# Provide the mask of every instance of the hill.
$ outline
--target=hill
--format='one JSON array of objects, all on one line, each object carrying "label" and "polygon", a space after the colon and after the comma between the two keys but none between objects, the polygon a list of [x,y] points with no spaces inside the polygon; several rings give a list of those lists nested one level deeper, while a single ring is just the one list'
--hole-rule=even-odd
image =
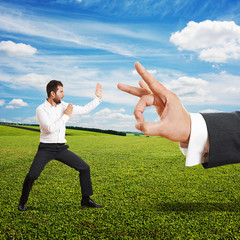
[{"label": "hill", "polygon": [[[106,130],[94,128],[87,128],[72,126],[66,126],[66,129],[71,129],[85,131],[92,132],[96,132],[110,134],[115,135],[126,136],[126,132],[122,132],[113,130]],[[0,122],[0,125],[8,126],[17,128],[21,128],[23,129],[35,131],[39,132],[39,125],[33,124],[22,124],[16,123]]]},{"label": "hill", "polygon": [[17,207],[23,181],[27,173],[37,149],[39,142],[39,133],[32,131],[4,126],[0,126],[0,170],[1,174],[0,183],[0,239],[143,239],[239,239],[240,205],[239,164],[205,170],[200,166],[188,168],[184,166],[185,158],[179,150],[178,143],[174,143],[159,137],[134,136],[134,135],[121,136],[68,129],[70,133],[66,138],[71,150],[80,156],[90,165],[94,194],[92,198],[97,202],[104,205],[104,209],[85,209],[80,206],[81,193],[78,176],[78,172],[57,161],[52,161],[47,165],[39,178],[34,184],[28,203],[26,212],[18,212]]}]

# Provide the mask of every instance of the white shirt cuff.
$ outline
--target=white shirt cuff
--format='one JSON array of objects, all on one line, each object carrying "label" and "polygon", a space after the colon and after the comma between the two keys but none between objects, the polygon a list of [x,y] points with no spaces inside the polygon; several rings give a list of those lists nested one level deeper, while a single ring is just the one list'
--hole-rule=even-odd
[{"label": "white shirt cuff", "polygon": [[194,166],[207,161],[208,154],[205,154],[209,151],[208,134],[206,123],[204,119],[201,114],[197,113],[195,114],[190,114],[191,118],[191,133],[189,143],[187,144],[180,143],[180,148],[182,152],[186,157],[186,161],[185,165],[188,166]]},{"label": "white shirt cuff", "polygon": [[64,122],[65,124],[69,119],[70,117],[68,115],[64,114],[63,113],[62,119]]},{"label": "white shirt cuff", "polygon": [[97,96],[94,98],[97,99],[101,104],[102,100]]}]

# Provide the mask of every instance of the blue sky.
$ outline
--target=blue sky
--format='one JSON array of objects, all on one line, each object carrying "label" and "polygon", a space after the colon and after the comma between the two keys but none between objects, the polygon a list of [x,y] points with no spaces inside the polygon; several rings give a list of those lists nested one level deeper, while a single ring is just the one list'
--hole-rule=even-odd
[{"label": "blue sky", "polygon": [[[240,90],[240,1],[218,0],[205,1],[191,0],[138,0],[51,0],[47,1],[39,0],[12,0],[0,1],[0,121],[27,123],[36,123],[35,110],[46,98],[45,87],[47,82],[53,79],[61,80],[64,84],[65,96],[64,101],[79,105],[84,105],[93,99],[96,82],[103,84],[104,96],[103,101],[100,106],[89,114],[80,116],[72,116],[68,125],[127,131],[134,131],[135,120],[133,116],[134,107],[138,99],[117,90],[117,83],[120,82],[136,86],[139,78],[134,69],[134,61],[140,61],[152,74],[156,78],[179,96],[187,110],[191,112],[211,112],[239,110]],[[152,106],[145,113],[146,121],[160,121]]]}]

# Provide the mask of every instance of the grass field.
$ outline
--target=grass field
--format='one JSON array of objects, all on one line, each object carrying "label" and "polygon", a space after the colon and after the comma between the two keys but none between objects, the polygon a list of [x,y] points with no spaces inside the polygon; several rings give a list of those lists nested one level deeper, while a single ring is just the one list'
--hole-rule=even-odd
[{"label": "grass field", "polygon": [[27,212],[18,212],[17,207],[23,182],[37,149],[39,141],[39,133],[0,125],[0,175],[1,208],[0,215],[0,239],[240,239],[240,164],[232,165],[206,170],[199,166],[188,168],[184,166],[185,159],[179,150],[178,145],[159,137],[133,136],[118,136],[73,130],[67,130],[67,140],[71,150],[80,156],[90,165],[94,192],[93,199],[105,207],[101,209],[87,209],[80,206],[81,193],[79,184],[78,173],[74,170],[56,161],[50,162],[34,185],[29,198]]}]

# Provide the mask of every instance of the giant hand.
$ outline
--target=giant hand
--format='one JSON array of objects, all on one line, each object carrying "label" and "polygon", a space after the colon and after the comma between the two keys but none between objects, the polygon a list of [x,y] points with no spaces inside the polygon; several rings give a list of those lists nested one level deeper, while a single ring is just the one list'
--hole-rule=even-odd
[{"label": "giant hand", "polygon": [[[146,135],[161,136],[170,140],[184,143],[188,143],[190,135],[191,127],[191,121],[190,116],[182,104],[177,96],[154,78],[139,62],[135,62],[135,67],[138,73],[144,81],[141,80],[139,83],[140,87],[135,87],[120,83],[118,84],[118,88],[123,91],[136,96],[141,97],[135,108],[134,113],[137,122],[135,127]],[[160,118],[160,121],[156,123],[145,122],[143,114],[147,106],[151,106],[154,105],[156,109],[156,111]]]}]

